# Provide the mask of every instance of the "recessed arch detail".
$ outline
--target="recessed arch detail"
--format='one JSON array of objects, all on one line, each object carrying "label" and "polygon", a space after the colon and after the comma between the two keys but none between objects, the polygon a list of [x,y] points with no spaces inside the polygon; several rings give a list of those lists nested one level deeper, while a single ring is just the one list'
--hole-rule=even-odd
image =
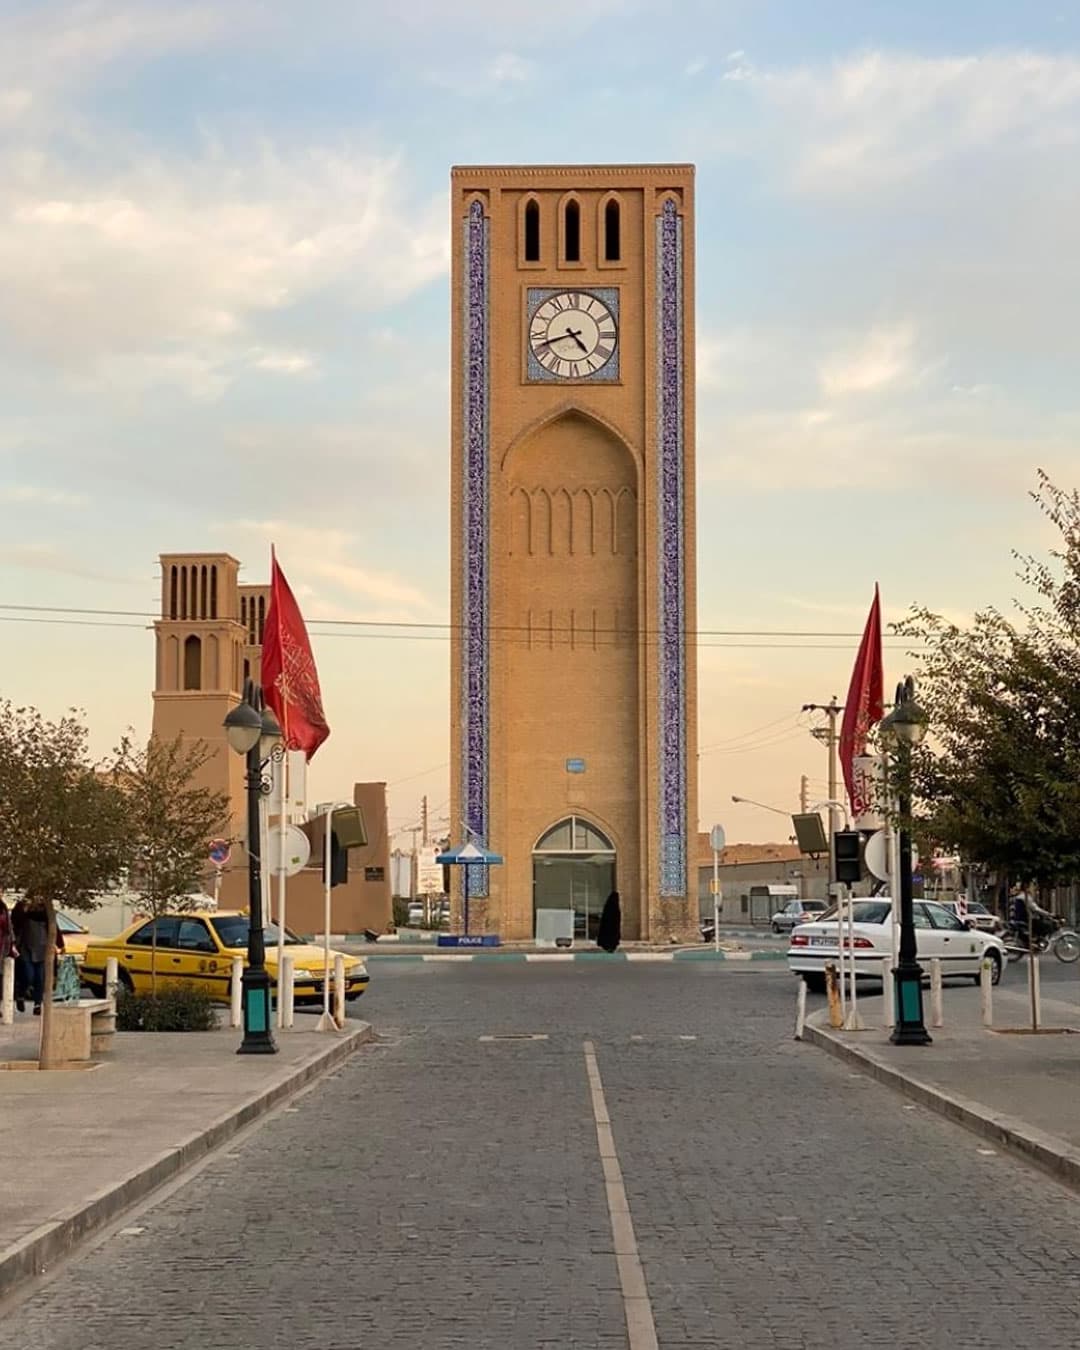
[{"label": "recessed arch detail", "polygon": [[511,457],[519,447],[528,442],[546,427],[569,415],[575,415],[595,424],[623,445],[634,461],[636,478],[640,481],[642,469],[642,458],[639,451],[618,425],[609,419],[569,399],[549,410],[522,429],[509,443],[503,452],[499,467],[502,472],[507,472]]},{"label": "recessed arch detail", "polygon": [[519,206],[518,229],[519,251],[519,262],[526,265],[539,265],[542,261],[542,222],[541,205],[538,197],[531,193],[523,197]]},{"label": "recessed arch detail", "polygon": [[597,215],[597,258],[600,266],[613,266],[622,264],[624,245],[624,215],[622,199],[617,192],[611,191],[600,200]]},{"label": "recessed arch detail", "polygon": [[584,231],[583,227],[584,219],[582,202],[578,194],[572,191],[566,193],[560,198],[558,206],[558,261],[561,266],[579,267],[584,265],[583,249]]}]

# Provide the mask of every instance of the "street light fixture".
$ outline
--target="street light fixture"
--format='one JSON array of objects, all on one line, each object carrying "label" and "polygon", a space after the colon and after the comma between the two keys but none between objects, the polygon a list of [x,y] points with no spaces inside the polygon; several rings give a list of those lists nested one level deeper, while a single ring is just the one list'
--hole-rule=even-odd
[{"label": "street light fixture", "polygon": [[265,966],[264,916],[262,912],[260,801],[270,785],[263,777],[263,771],[281,741],[281,729],[272,710],[264,706],[262,690],[247,678],[242,702],[230,711],[223,723],[231,749],[245,756],[247,805],[249,905],[248,959],[242,974],[243,1038],[237,1054],[273,1054],[278,1050],[271,1032],[270,1001],[270,978]]},{"label": "street light fixture", "polygon": [[900,917],[898,963],[894,970],[896,1007],[891,1042],[898,1045],[926,1045],[932,1042],[924,1021],[922,989],[922,970],[918,963],[913,904],[912,851],[910,829],[911,799],[911,752],[926,735],[927,716],[915,700],[914,679],[909,675],[896,689],[894,709],[879,725],[883,743],[895,752],[898,771],[899,861]]},{"label": "street light fixture", "polygon": [[789,819],[791,818],[791,813],[751,799],[736,795],[732,795],[731,799],[733,803],[744,804],[749,804],[774,813],[779,814]]}]

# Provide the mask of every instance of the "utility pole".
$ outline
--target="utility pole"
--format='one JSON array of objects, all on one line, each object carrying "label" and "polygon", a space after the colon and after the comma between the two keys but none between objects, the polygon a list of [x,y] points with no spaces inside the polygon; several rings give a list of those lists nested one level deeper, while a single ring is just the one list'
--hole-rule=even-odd
[{"label": "utility pole", "polygon": [[427,795],[422,796],[421,811],[421,820],[422,844],[426,847],[429,842],[428,800]]},{"label": "utility pole", "polygon": [[802,712],[822,712],[826,714],[827,722],[826,727],[816,728],[810,734],[827,745],[828,757],[828,772],[827,777],[829,802],[830,883],[835,872],[833,852],[835,832],[839,829],[838,807],[834,804],[837,800],[837,773],[838,749],[837,720],[843,709],[834,695],[827,705],[809,704],[803,705]]},{"label": "utility pole", "polygon": [[801,775],[800,786],[800,810],[803,815],[808,814],[809,808],[808,775]]}]

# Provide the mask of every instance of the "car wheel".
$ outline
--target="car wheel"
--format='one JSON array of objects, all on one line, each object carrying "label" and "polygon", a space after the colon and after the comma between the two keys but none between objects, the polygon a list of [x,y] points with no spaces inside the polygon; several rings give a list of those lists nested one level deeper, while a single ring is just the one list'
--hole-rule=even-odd
[{"label": "car wheel", "polygon": [[780,935],[782,931],[780,925],[774,922],[771,926],[772,926],[772,930],[775,935]]},{"label": "car wheel", "polygon": [[130,975],[128,971],[121,966],[118,970],[117,984],[119,989],[130,994],[134,994],[134,986]]},{"label": "car wheel", "polygon": [[812,972],[814,973],[804,973],[802,977],[808,991],[817,994],[824,994],[826,991],[826,982],[824,973]]}]

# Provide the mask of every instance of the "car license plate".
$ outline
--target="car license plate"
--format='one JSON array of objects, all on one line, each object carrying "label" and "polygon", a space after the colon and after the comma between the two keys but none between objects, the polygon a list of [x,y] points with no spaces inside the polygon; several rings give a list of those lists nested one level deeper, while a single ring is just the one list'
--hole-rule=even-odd
[{"label": "car license plate", "polygon": [[835,945],[831,939],[825,936],[811,936],[809,940],[811,946],[826,946]]}]

